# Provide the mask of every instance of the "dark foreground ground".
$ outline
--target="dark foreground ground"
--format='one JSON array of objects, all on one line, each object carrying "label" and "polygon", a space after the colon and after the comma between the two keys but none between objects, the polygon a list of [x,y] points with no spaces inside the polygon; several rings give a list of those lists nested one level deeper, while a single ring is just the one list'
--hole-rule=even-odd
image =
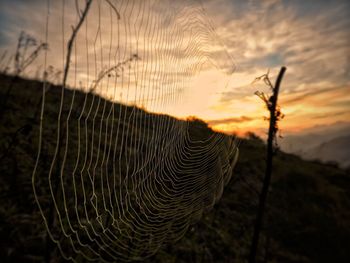
[{"label": "dark foreground ground", "polygon": [[[267,213],[260,245],[259,260],[263,262],[349,262],[350,254],[350,177],[349,170],[339,169],[336,165],[305,161],[296,156],[279,152],[274,160],[273,181],[269,195]],[[46,232],[34,200],[31,183],[31,177],[37,152],[38,120],[42,85],[38,82],[20,79],[15,80],[9,96],[4,95],[11,81],[9,77],[0,75],[0,90],[2,105],[0,120],[0,252],[1,262],[43,262],[50,247],[50,262],[63,262],[55,247],[47,244]],[[261,187],[261,180],[264,173],[265,147],[263,142],[254,135],[247,139],[243,139],[240,146],[240,156],[231,181],[225,188],[221,201],[197,223],[190,228],[182,239],[173,244],[165,244],[157,254],[148,259],[149,262],[246,262],[251,240],[257,204],[257,193]],[[50,92],[52,98],[49,106],[55,108],[59,102],[60,89],[52,86]]]}]

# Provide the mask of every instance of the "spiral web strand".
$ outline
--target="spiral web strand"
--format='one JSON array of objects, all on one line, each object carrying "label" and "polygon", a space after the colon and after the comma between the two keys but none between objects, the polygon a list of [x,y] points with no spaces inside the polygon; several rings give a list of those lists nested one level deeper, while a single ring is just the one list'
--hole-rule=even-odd
[{"label": "spiral web strand", "polygon": [[[81,258],[90,261],[107,262],[141,260],[154,254],[164,243],[178,240],[184,235],[189,226],[199,220],[203,212],[209,211],[221,197],[224,186],[230,179],[238,154],[237,142],[234,138],[218,133],[211,132],[201,123],[193,121],[182,121],[161,113],[177,109],[188,97],[187,90],[192,78],[210,65],[220,70],[223,59],[230,60],[225,54],[217,56],[223,49],[202,8],[168,1],[145,1],[129,0],[123,1],[102,0],[98,1],[55,1],[47,5],[46,41],[50,43],[50,28],[60,26],[62,33],[59,46],[55,38],[55,54],[45,53],[45,65],[59,61],[63,64],[62,88],[47,91],[46,72],[44,76],[43,94],[38,157],[32,179],[34,194],[48,232],[65,259],[77,261]],[[49,105],[60,96],[60,108],[54,108]],[[215,58],[211,49],[214,45],[215,49]]]}]

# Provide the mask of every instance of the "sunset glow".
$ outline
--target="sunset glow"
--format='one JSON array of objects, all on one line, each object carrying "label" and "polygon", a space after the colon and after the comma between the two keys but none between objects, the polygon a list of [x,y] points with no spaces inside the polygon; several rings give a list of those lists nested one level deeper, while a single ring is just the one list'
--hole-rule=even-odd
[{"label": "sunset glow", "polygon": [[2,199],[0,208],[1,258],[3,262],[101,262],[105,263],[126,262],[233,262],[237,263],[280,262],[349,262],[350,216],[350,0],[0,0],[0,194]]},{"label": "sunset glow", "polygon": [[[130,64],[129,71],[131,75],[127,94],[121,83],[103,80],[96,92],[112,100],[138,105],[151,111],[166,113],[183,119],[189,116],[195,116],[208,122],[211,127],[219,131],[242,134],[251,131],[261,135],[265,133],[267,124],[264,118],[267,114],[264,103],[253,93],[258,90],[269,94],[268,88],[261,83],[252,84],[255,78],[269,71],[272,82],[282,65],[287,66],[287,73],[282,85],[280,102],[285,118],[280,126],[283,133],[298,132],[310,127],[350,121],[350,55],[349,30],[350,26],[349,3],[345,1],[320,1],[315,5],[300,0],[294,1],[270,0],[256,2],[223,0],[217,1],[205,0],[191,3],[193,10],[204,10],[206,15],[202,26],[212,25],[216,35],[205,33],[195,55],[184,57],[184,47],[177,46],[176,39],[167,46],[155,46],[145,41],[145,36],[139,35],[131,27],[130,32],[115,31],[119,25],[123,28],[127,23],[122,19],[111,18],[108,10],[102,6],[100,12],[105,12],[101,19],[101,29],[97,27],[97,13],[91,13],[88,19],[89,28],[86,32],[82,31],[77,39],[79,62],[76,66],[77,79],[69,78],[69,84],[89,88],[87,82],[95,79],[99,71],[107,67],[107,50],[118,43],[118,34],[130,35],[130,49],[126,46],[115,54],[115,59],[122,61],[129,58],[127,54],[138,53],[140,61]],[[45,6],[39,1],[1,1],[1,13],[0,50],[11,52],[21,30],[25,31],[39,39],[44,39],[44,28],[41,17],[45,15]],[[67,6],[65,13],[65,28],[62,32],[60,1],[51,1],[49,43],[49,63],[56,68],[62,68],[62,42],[70,33],[69,28],[76,18]],[[165,65],[161,58],[152,61],[148,54],[152,49],[166,52],[170,50],[178,53],[173,55],[184,68],[173,68],[171,62],[161,69],[168,77],[157,84],[168,91],[160,96],[157,92],[149,93],[141,90],[152,89],[153,73],[159,65]],[[84,35],[91,35],[90,44],[96,42],[95,35],[98,30],[102,32],[99,46],[103,51],[90,49],[85,51]],[[106,63],[94,65],[92,60],[87,70],[86,52],[91,56],[96,55]],[[181,31],[167,32],[168,19],[159,30],[167,38],[175,36]],[[143,70],[151,72],[141,83],[132,75]],[[32,76],[42,64],[42,60],[24,74]],[[160,22],[163,18],[161,10],[149,10]],[[194,43],[191,35],[183,31],[184,42]],[[185,89],[174,83],[181,79],[185,84]],[[182,23],[175,15],[173,23]],[[128,13],[128,7],[121,7]],[[201,67],[192,68],[199,63]],[[172,87],[167,90],[167,83]],[[204,61],[202,55],[207,56]]]}]

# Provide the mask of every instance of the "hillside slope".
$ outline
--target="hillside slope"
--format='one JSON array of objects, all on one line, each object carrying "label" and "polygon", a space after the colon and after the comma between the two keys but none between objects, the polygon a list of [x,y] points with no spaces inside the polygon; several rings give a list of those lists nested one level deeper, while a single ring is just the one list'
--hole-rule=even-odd
[{"label": "hillside slope", "polygon": [[[274,160],[273,182],[269,196],[267,215],[261,242],[260,259],[266,262],[348,262],[350,249],[348,242],[350,235],[350,177],[349,172],[336,167],[315,162],[302,161],[298,156],[279,152]],[[17,78],[6,104],[6,110],[1,120],[0,133],[0,256],[4,262],[45,262],[48,249],[46,231],[34,200],[31,182],[32,171],[37,153],[38,123],[38,115],[37,111],[40,100],[42,85],[38,82]],[[230,182],[225,188],[221,199],[211,211],[204,213],[200,221],[192,225],[183,238],[173,244],[165,244],[148,262],[245,262],[248,254],[257,204],[257,193],[261,186],[261,179],[264,173],[265,145],[258,137],[252,136],[241,142],[239,159]],[[193,136],[204,137],[213,133],[203,122],[195,121],[190,126]],[[56,108],[59,101],[60,88],[51,87],[48,107]],[[2,97],[10,82],[10,77],[0,75],[0,91]],[[51,246],[51,262],[64,262],[55,248]],[[149,115],[153,118],[161,118],[156,115]]]}]

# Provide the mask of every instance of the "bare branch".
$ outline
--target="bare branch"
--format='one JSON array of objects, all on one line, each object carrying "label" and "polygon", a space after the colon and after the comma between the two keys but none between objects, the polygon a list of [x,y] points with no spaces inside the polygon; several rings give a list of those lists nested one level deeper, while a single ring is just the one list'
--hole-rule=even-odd
[{"label": "bare branch", "polygon": [[68,52],[67,53],[65,66],[64,70],[63,81],[63,88],[64,86],[65,88],[68,75],[70,64],[70,59],[72,51],[73,44],[77,34],[81,26],[84,21],[92,2],[92,0],[87,0],[86,3],[86,5],[83,12],[82,13],[80,19],[78,23],[73,29],[72,35],[71,36],[68,42],[67,48]]},{"label": "bare branch", "polygon": [[111,0],[106,0],[106,1],[111,7],[113,9],[117,16],[118,20],[120,20],[121,16],[120,18],[120,14],[116,8],[110,1]]}]

